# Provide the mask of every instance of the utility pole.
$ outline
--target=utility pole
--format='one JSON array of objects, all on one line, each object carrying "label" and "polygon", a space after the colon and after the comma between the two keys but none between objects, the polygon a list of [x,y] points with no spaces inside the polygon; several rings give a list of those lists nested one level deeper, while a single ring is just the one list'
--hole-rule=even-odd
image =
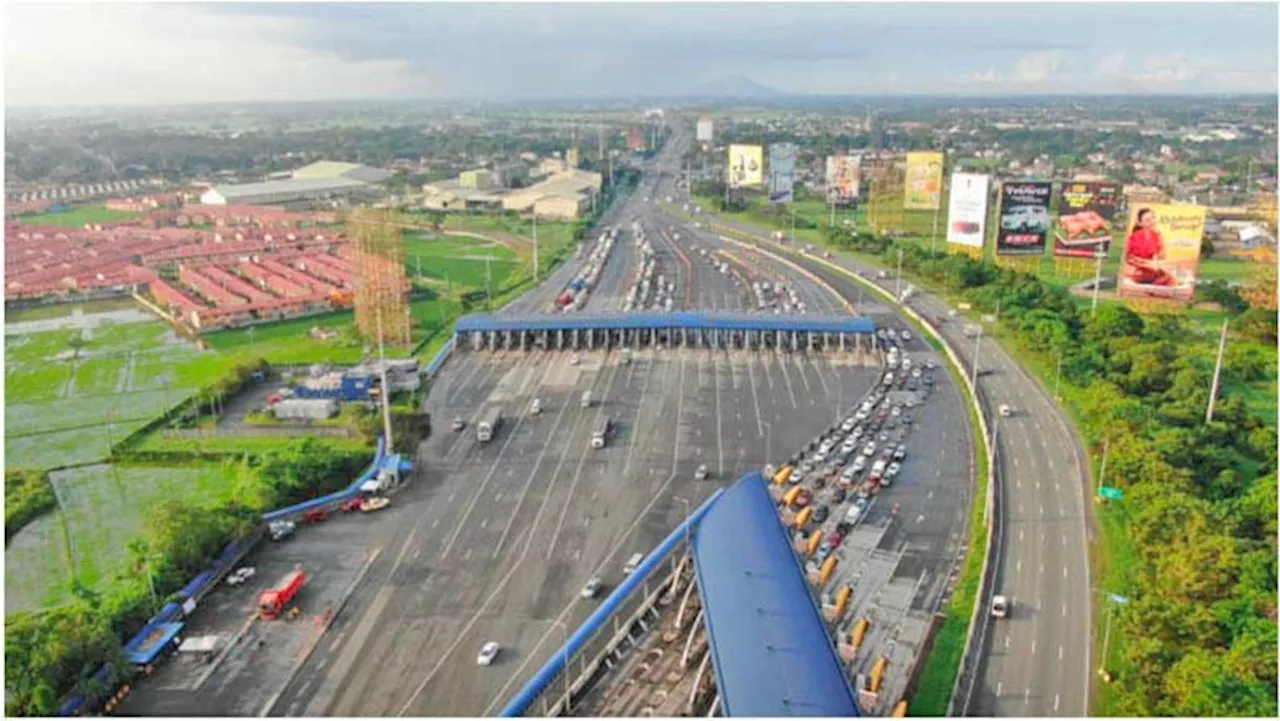
[{"label": "utility pole", "polygon": [[1062,363],[1062,357],[1060,349],[1058,352],[1057,367],[1055,375],[1054,394],[1053,394],[1055,401],[1060,400],[1059,387]]},{"label": "utility pole", "polygon": [[390,391],[388,387],[386,368],[386,362],[384,350],[384,339],[381,311],[379,306],[376,310],[376,320],[378,328],[378,348],[380,364],[381,401],[384,429],[385,447],[388,453],[392,451],[393,441],[389,401]]},{"label": "utility pole", "polygon": [[539,278],[539,250],[537,226],[537,216],[535,211],[533,218],[533,267],[535,283]]},{"label": "utility pole", "polygon": [[1095,317],[1099,298],[1100,286],[1100,282],[1102,270],[1103,255],[1101,251],[1096,252],[1096,265],[1095,280],[1093,290],[1091,308],[1091,317]]},{"label": "utility pole", "polygon": [[796,213],[793,207],[791,213],[791,241],[793,245],[796,243]]},{"label": "utility pole", "polygon": [[1208,400],[1205,423],[1212,423],[1215,404],[1219,389],[1220,377],[1224,356],[1228,325],[1228,319],[1224,318],[1213,377],[1210,396]]},{"label": "utility pole", "polygon": [[933,215],[931,241],[930,250],[931,254],[936,253],[936,244],[941,200],[939,197],[939,201],[935,206]]}]

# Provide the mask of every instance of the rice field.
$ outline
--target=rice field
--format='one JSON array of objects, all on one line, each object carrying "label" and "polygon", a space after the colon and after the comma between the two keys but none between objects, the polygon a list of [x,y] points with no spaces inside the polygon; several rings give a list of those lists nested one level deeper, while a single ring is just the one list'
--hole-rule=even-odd
[{"label": "rice field", "polygon": [[11,539],[5,550],[5,603],[7,612],[37,609],[56,605],[70,599],[69,586],[73,577],[89,588],[103,589],[128,570],[128,544],[140,535],[150,508],[164,500],[179,498],[192,503],[220,503],[249,492],[254,479],[242,466],[209,464],[176,468],[141,466],[111,466],[99,464],[51,473],[62,508],[33,521]]},{"label": "rice field", "polygon": [[235,363],[231,354],[203,352],[173,334],[164,324],[154,320],[92,324],[89,316],[64,319],[70,327],[6,335],[6,431],[5,435],[6,463],[11,467],[45,468],[87,463],[104,457],[112,440],[118,440],[209,382]]}]

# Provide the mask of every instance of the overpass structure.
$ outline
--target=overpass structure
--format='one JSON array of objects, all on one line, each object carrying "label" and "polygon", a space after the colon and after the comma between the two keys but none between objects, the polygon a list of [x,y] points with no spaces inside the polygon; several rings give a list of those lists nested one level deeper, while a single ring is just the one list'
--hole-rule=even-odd
[{"label": "overpass structure", "polygon": [[650,345],[700,347],[720,349],[750,349],[866,351],[876,349],[875,324],[870,318],[856,316],[789,315],[785,316],[738,313],[678,312],[656,313],[578,313],[499,316],[480,314],[464,316],[457,321],[455,340],[458,348],[501,350],[562,349],[589,350],[597,348],[633,347]]},{"label": "overpass structure", "polygon": [[661,716],[706,715],[769,717],[861,716],[856,697],[763,477],[753,471],[728,488],[717,491],[647,557],[505,706],[500,716]]}]

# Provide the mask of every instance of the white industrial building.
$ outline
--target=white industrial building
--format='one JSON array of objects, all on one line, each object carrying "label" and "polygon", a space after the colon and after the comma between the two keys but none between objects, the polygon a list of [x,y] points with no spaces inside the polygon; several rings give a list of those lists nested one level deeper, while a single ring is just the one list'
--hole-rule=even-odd
[{"label": "white industrial building", "polygon": [[252,183],[214,186],[200,196],[201,203],[212,205],[275,205],[307,201],[328,200],[363,194],[373,195],[378,191],[375,184],[392,176],[388,171],[352,163],[320,161],[294,171],[291,178]]}]

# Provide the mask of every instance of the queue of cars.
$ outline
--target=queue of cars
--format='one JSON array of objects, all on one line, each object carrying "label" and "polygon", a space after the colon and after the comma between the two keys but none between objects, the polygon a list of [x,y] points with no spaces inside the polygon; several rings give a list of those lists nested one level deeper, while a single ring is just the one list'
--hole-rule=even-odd
[{"label": "queue of cars", "polygon": [[909,454],[908,437],[919,408],[933,389],[936,364],[932,361],[914,363],[902,356],[898,371],[887,369],[871,393],[842,420],[814,439],[782,469],[765,468],[775,485],[791,487],[781,497],[781,505],[796,513],[797,531],[802,539],[814,539],[814,533],[821,532],[820,541],[807,560],[811,570],[816,570],[839,545],[841,541],[865,516],[873,497],[896,481]]}]

